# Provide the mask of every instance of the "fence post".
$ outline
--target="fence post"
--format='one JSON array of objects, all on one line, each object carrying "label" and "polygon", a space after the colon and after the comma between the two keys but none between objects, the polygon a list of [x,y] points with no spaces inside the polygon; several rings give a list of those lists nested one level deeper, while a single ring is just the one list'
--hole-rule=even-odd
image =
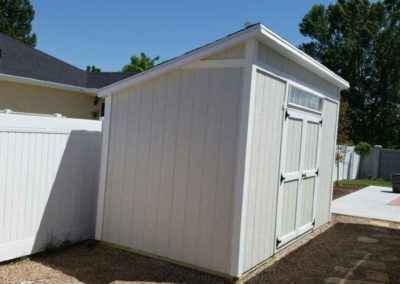
[{"label": "fence post", "polygon": [[379,177],[380,159],[380,155],[382,147],[381,145],[376,145],[373,147],[372,154],[372,171],[371,175],[373,179],[375,179]]}]

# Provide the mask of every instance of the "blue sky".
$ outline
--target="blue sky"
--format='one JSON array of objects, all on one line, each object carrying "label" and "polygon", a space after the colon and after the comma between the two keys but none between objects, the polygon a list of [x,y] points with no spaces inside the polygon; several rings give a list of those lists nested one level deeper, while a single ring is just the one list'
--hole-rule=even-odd
[{"label": "blue sky", "polygon": [[304,40],[298,30],[298,25],[304,15],[313,4],[328,4],[333,0],[281,0],[277,1],[245,0],[240,1],[232,0],[204,0],[188,1],[160,0],[156,1],[120,0],[74,0],[62,1],[32,0],[36,13],[32,28],[38,37],[37,48],[81,68],[94,64],[104,71],[118,71],[128,62],[131,55],[144,51],[148,55],[155,56],[159,55],[163,61],[242,28],[245,22],[260,22],[268,26],[275,32],[297,45]]}]

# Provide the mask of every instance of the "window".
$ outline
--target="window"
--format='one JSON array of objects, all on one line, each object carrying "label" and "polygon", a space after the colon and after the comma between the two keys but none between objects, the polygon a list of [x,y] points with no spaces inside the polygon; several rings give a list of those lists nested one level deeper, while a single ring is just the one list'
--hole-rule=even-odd
[{"label": "window", "polygon": [[288,102],[289,104],[293,104],[305,107],[311,109],[319,111],[322,111],[323,102],[322,98],[311,93],[303,90],[299,88],[292,86],[290,86],[289,93]]}]

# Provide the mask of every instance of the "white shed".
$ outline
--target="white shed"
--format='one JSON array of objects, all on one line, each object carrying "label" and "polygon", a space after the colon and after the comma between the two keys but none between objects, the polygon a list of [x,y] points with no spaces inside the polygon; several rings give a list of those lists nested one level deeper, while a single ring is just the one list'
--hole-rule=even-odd
[{"label": "white shed", "polygon": [[96,237],[100,240],[130,248],[135,251],[167,259],[231,277],[238,277],[275,254],[283,247],[330,220],[330,208],[332,192],[332,173],[336,140],[340,90],[350,87],[346,81],[262,25],[256,24],[161,64],[149,70],[103,88],[98,95],[106,98],[106,111],[103,126],[103,149]]}]

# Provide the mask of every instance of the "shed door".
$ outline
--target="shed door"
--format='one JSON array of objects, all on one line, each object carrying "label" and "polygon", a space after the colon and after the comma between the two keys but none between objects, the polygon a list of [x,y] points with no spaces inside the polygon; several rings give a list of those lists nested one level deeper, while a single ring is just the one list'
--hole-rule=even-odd
[{"label": "shed door", "polygon": [[312,228],[314,224],[315,198],[317,177],[318,175],[318,153],[321,128],[321,118],[317,115],[304,111],[288,109],[287,113],[284,130],[285,131],[282,148],[283,148],[281,165],[282,169],[281,176],[281,182],[278,195],[277,236],[277,247],[281,246]]}]

